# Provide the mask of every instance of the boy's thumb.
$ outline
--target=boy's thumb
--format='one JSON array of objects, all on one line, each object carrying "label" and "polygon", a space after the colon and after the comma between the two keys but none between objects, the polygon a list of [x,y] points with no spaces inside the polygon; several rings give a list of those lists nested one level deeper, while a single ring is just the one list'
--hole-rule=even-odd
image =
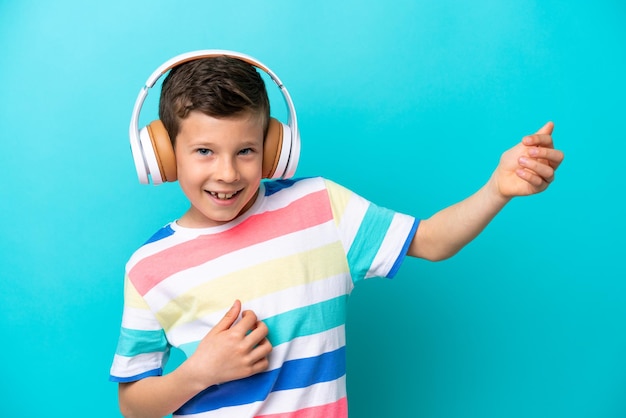
[{"label": "boy's thumb", "polygon": [[540,134],[551,135],[553,131],[554,127],[554,123],[550,121],[551,122],[548,122],[541,128],[536,132],[536,134]]},{"label": "boy's thumb", "polygon": [[222,331],[230,328],[238,318],[241,311],[241,303],[239,300],[235,300],[234,304],[232,306],[226,313],[222,319],[217,323],[213,329],[217,331]]}]

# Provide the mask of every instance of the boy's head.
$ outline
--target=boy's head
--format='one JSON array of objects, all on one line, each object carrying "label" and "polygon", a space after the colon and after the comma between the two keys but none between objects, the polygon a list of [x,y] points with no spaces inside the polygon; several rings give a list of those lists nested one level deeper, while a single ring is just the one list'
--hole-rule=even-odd
[{"label": "boy's head", "polygon": [[[263,158],[262,171],[263,178],[291,178],[295,173],[300,153],[300,142],[294,105],[285,87],[271,70],[253,58],[237,52],[218,50],[202,50],[182,54],[167,61],[154,71],[139,94],[134,106],[129,130],[131,149],[139,181],[144,184],[177,181],[177,165],[175,153],[182,126],[186,125],[191,115],[200,115],[224,121],[236,119],[246,119],[261,133]],[[166,73],[169,73],[162,84],[159,108],[159,119],[140,129],[138,123],[141,110],[149,89]],[[269,75],[281,91],[289,112],[287,125],[270,116],[270,106],[264,82],[260,75],[261,70]]]},{"label": "boy's head", "polygon": [[180,124],[193,110],[215,118],[227,118],[248,116],[256,118],[266,135],[270,118],[270,105],[264,81],[254,66],[237,58],[226,56],[217,56],[185,62],[173,68],[163,82],[159,106],[159,116],[174,146],[180,130]]}]

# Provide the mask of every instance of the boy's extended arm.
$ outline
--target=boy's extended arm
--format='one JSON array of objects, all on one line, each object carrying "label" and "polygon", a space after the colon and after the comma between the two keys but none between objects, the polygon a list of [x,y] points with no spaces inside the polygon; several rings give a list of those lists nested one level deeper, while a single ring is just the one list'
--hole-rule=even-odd
[{"label": "boy's extended arm", "polygon": [[267,328],[263,322],[259,321],[253,311],[243,311],[241,320],[235,324],[241,310],[241,303],[237,300],[233,306],[220,321],[203,339],[194,353],[175,370],[166,375],[150,377],[131,383],[120,383],[119,388],[119,402],[122,415],[126,417],[162,417],[172,413],[194,396],[211,385],[242,378],[264,371],[268,366],[268,356],[272,348],[266,337],[268,332]]},{"label": "boy's extended arm", "polygon": [[451,257],[479,234],[503,207],[514,197],[534,194],[545,190],[554,179],[554,173],[564,158],[563,152],[554,149],[552,138],[553,123],[549,122],[534,134],[524,137],[521,142],[503,154],[496,169],[487,183],[473,195],[460,202],[438,212],[428,219],[421,221],[408,252],[409,255],[435,261]]}]

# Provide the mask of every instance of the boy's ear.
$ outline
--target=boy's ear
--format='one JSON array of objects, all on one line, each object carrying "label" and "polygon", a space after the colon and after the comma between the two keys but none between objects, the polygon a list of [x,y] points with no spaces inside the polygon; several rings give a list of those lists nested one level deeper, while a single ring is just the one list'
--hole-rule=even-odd
[{"label": "boy's ear", "polygon": [[177,180],[177,172],[175,156],[171,141],[168,133],[163,124],[159,119],[152,122],[145,128],[149,136],[152,147],[145,152],[154,151],[156,161],[162,182],[172,182]]}]

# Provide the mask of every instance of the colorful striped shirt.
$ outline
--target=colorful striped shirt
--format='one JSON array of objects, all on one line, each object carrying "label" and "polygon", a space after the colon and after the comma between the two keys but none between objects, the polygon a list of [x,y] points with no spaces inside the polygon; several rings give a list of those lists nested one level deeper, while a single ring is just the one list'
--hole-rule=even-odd
[{"label": "colorful striped shirt", "polygon": [[182,406],[174,415],[200,417],[329,418],[347,417],[345,339],[346,304],[348,296],[358,281],[372,277],[393,277],[405,256],[419,222],[413,218],[375,205],[343,187],[321,178],[269,181],[261,183],[259,196],[250,210],[229,223],[217,227],[202,229],[184,228],[172,222],[160,230],[132,255],[126,267],[124,309],[120,336],[111,371],[111,381],[132,382],[148,376],[161,376],[171,347],[178,347],[189,357],[203,338],[224,315],[235,299],[241,300],[243,309],[252,310],[269,328],[268,338],[272,345],[268,370],[250,377],[209,387]]}]

